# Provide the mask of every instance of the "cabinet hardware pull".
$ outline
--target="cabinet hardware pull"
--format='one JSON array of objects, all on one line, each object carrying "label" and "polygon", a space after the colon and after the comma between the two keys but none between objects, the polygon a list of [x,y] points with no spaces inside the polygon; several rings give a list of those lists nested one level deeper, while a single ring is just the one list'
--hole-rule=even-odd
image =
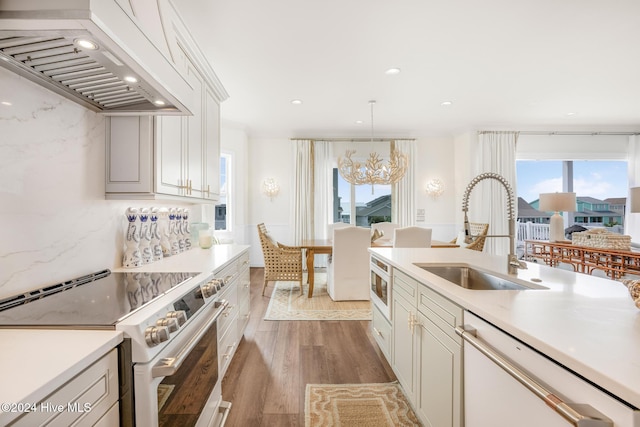
[{"label": "cabinet hardware pull", "polygon": [[475,337],[473,332],[465,329],[470,329],[469,325],[464,327],[458,326],[455,329],[456,334],[492,361],[543,401],[551,408],[574,426],[579,427],[587,425],[591,427],[613,427],[613,422],[590,405],[585,404],[567,403],[563,401],[550,391],[546,389],[527,374],[519,368],[514,365],[488,344]]},{"label": "cabinet hardware pull", "polygon": [[375,334],[381,337],[383,337],[382,333],[377,329],[378,328],[373,327],[373,332],[374,330]]}]

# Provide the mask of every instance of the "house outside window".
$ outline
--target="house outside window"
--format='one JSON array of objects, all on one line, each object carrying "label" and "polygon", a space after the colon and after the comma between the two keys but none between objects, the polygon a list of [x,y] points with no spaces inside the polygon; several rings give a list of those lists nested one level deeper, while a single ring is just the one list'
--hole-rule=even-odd
[{"label": "house outside window", "polygon": [[349,183],[341,177],[336,167],[333,172],[334,194],[334,215],[333,222],[343,222],[352,224],[363,227],[370,227],[372,223],[383,222],[391,222],[391,185],[376,185],[372,195],[371,186],[363,185],[357,186]]}]

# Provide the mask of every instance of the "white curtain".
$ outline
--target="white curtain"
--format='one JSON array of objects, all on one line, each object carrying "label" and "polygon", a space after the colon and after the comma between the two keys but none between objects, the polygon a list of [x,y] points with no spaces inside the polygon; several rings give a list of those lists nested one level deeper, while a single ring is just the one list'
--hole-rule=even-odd
[{"label": "white curtain", "polygon": [[[516,161],[516,145],[518,137],[518,132],[483,131],[478,133],[478,149],[476,155],[475,176],[485,172],[493,172],[503,176],[511,186],[514,195],[513,199],[514,219],[517,218]],[[469,218],[470,222],[489,222],[488,235],[509,235],[508,218],[508,199],[507,194],[502,184],[495,180],[486,180],[477,184],[470,199]],[[485,253],[504,255],[509,254],[509,238],[488,238],[485,243]]]},{"label": "white curtain", "polygon": [[330,237],[327,234],[327,224],[332,223],[333,221],[332,207],[333,203],[332,193],[333,185],[332,178],[333,164],[331,143],[327,141],[314,141],[315,166],[314,181],[314,199],[315,209],[313,214],[314,218],[314,239],[326,239]]},{"label": "white curtain", "polygon": [[291,216],[293,224],[293,240],[295,245],[301,244],[302,240],[314,238],[314,224],[313,220],[314,204],[313,196],[314,176],[314,155],[313,142],[309,140],[296,140],[294,152],[294,175],[292,196],[293,200],[291,204],[292,208],[292,212]]},{"label": "white curtain", "polygon": [[[629,136],[628,153],[628,158],[627,162],[628,168],[628,188],[636,187],[640,186],[640,136],[636,135]],[[640,243],[640,213],[631,213],[629,203],[627,203],[627,211],[625,216],[624,233],[631,236],[632,243]],[[627,194],[627,201],[630,200],[628,192]]]},{"label": "white curtain", "polygon": [[392,192],[392,222],[398,223],[402,227],[410,226],[414,225],[415,211],[415,155],[416,151],[415,146],[415,141],[411,140],[401,140],[397,141],[392,141],[391,146],[408,157],[408,165],[406,174],[400,181],[393,185]]}]

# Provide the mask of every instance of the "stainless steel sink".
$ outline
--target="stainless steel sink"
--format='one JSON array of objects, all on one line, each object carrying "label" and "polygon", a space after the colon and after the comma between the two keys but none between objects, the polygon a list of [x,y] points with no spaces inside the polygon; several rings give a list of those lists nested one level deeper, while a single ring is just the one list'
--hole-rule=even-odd
[{"label": "stainless steel sink", "polygon": [[473,290],[516,290],[539,289],[547,289],[536,285],[527,286],[466,266],[429,266],[416,264],[421,268],[461,287]]}]

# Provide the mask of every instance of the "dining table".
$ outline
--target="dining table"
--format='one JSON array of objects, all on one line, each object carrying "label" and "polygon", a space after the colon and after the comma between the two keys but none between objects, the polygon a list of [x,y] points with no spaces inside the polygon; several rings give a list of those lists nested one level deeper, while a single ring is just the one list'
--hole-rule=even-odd
[{"label": "dining table", "polygon": [[[306,251],[307,280],[308,286],[308,298],[313,297],[314,283],[314,256],[317,254],[322,254],[331,255],[333,247],[331,239],[308,239],[306,240],[302,240],[300,247]],[[460,246],[455,243],[435,240],[431,240],[431,248],[456,248]],[[372,242],[372,247],[393,247],[392,239],[379,239]]]}]

